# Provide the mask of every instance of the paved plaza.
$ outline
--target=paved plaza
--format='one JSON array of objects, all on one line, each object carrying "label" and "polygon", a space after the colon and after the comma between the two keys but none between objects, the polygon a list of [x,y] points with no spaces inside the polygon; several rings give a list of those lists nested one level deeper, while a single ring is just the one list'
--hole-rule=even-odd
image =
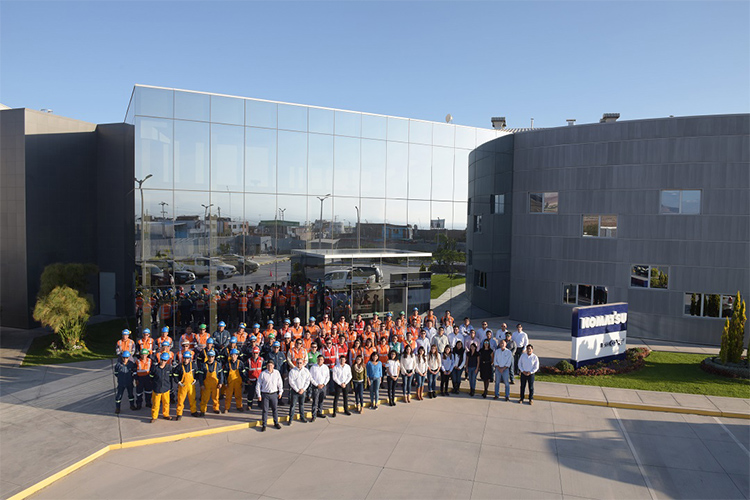
[{"label": "paved plaza", "polygon": [[362,415],[340,416],[260,432],[255,428],[111,452],[38,493],[32,498],[134,498],[143,490],[152,498],[269,498],[290,499],[313,498],[467,498],[486,499],[511,498],[748,498],[750,424],[745,420],[618,409],[537,401],[533,406],[460,396],[364,410]]}]

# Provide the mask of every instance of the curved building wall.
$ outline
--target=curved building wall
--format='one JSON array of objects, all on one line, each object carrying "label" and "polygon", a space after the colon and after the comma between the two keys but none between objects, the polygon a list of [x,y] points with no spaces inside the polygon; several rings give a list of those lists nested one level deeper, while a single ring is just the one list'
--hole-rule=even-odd
[{"label": "curved building wall", "polygon": [[[720,341],[723,318],[730,313],[732,297],[739,289],[747,298],[750,286],[750,114],[659,119],[573,126],[517,133],[513,143],[511,267],[509,281],[487,279],[486,291],[478,292],[475,280],[469,283],[470,295],[478,306],[482,295],[502,297],[505,289],[510,289],[508,313],[513,319],[569,328],[572,307],[600,302],[629,302],[631,335],[714,344]],[[484,193],[488,178],[507,178],[507,167],[496,162],[494,175],[478,175],[486,167],[479,162],[470,165],[469,199]],[[491,235],[473,233],[468,248],[474,254],[479,246],[503,252],[507,243]],[[508,142],[502,137],[477,149],[474,153]],[[495,314],[505,314],[500,300],[490,309]]]}]

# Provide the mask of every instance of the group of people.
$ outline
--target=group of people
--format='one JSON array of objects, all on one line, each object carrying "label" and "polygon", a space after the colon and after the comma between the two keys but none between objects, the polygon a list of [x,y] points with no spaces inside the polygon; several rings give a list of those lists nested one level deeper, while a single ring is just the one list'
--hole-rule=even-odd
[{"label": "group of people", "polygon": [[482,397],[487,398],[490,384],[494,382],[494,399],[510,400],[510,387],[520,375],[520,402],[524,401],[527,387],[529,404],[533,404],[534,375],[539,368],[539,361],[520,323],[512,333],[504,323],[494,332],[485,321],[477,331],[468,317],[456,325],[448,310],[439,321],[430,309],[424,316],[415,308],[408,319],[403,311],[397,317],[388,312],[382,321],[376,314],[366,322],[359,314],[350,324],[343,315],[334,323],[325,312],[320,322],[311,316],[304,327],[298,317],[284,320],[277,331],[273,319],[268,319],[264,329],[256,322],[250,329],[242,322],[232,334],[223,320],[218,323],[218,329],[210,335],[202,322],[195,333],[188,325],[179,337],[176,349],[168,326],[162,327],[160,337],[154,338],[146,327],[136,341],[129,330],[123,330],[117,345],[115,412],[120,414],[122,397],[127,392],[131,410],[140,410],[144,402],[151,410],[151,422],[156,422],[160,411],[164,419],[171,420],[170,403],[176,404],[176,420],[181,420],[187,399],[192,417],[204,416],[210,406],[215,414],[231,411],[233,399],[236,411],[243,412],[258,404],[262,407],[262,427],[264,431],[270,412],[275,426],[279,427],[278,407],[288,391],[289,426],[297,410],[301,422],[306,422],[305,405],[311,404],[312,419],[327,417],[322,410],[326,396],[333,396],[332,418],[338,414],[340,400],[346,415],[350,415],[349,400],[353,395],[355,409],[361,413],[365,405],[365,391],[369,392],[370,407],[375,411],[379,408],[381,387],[385,386],[388,405],[395,406],[399,386],[405,402],[438,397],[438,384],[441,397],[458,394],[463,380],[468,380],[470,397],[475,397],[478,377],[483,383]]}]

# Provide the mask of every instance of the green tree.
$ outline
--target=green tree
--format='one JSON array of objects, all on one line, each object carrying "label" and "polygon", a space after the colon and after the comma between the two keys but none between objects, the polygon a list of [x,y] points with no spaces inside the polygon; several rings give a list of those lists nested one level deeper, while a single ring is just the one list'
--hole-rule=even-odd
[{"label": "green tree", "polygon": [[71,288],[78,292],[81,297],[85,297],[89,284],[89,280],[90,276],[98,272],[98,267],[93,264],[69,263],[55,263],[46,266],[41,276],[38,298],[46,297],[53,289],[63,285]]},{"label": "green tree", "polygon": [[77,291],[64,285],[56,287],[47,295],[38,299],[33,312],[34,319],[43,325],[51,328],[59,337],[64,349],[71,350],[77,346],[81,346],[81,342],[89,316],[89,303],[85,298],[81,297]]},{"label": "green tree", "polygon": [[445,267],[450,275],[454,274],[455,270],[455,263],[465,258],[465,255],[457,250],[457,244],[456,240],[445,235],[442,234],[437,237],[438,245],[436,250],[433,254],[433,258],[442,266]]},{"label": "green tree", "polygon": [[721,317],[721,295],[715,294],[705,294],[704,297],[704,308],[703,315],[707,317]]},{"label": "green tree", "polygon": [[734,301],[731,318],[727,318],[724,327],[721,340],[720,358],[723,363],[740,363],[744,345],[745,324],[747,319],[746,314],[746,306],[744,301],[738,291]]},{"label": "green tree", "polygon": [[695,316],[699,316],[700,314],[700,302],[698,298],[695,293],[692,293],[691,296],[690,315]]}]

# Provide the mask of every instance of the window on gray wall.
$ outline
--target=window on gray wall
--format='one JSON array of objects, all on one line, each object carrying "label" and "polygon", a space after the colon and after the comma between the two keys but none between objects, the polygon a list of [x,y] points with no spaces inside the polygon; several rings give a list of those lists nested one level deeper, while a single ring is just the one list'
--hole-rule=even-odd
[{"label": "window on gray wall", "polygon": [[480,288],[487,289],[487,276],[485,271],[474,270],[474,285]]},{"label": "window on gray wall", "polygon": [[600,286],[587,284],[567,283],[563,283],[562,298],[562,303],[568,305],[588,306],[604,304],[608,303],[608,290],[606,286]]},{"label": "window on gray wall", "polygon": [[529,213],[558,213],[558,204],[559,196],[558,192],[553,192],[533,193],[529,193]]},{"label": "window on gray wall", "polygon": [[732,309],[735,298],[733,295],[723,294],[710,294],[689,292],[684,294],[684,314],[689,316],[721,318],[729,318],[732,314]]},{"label": "window on gray wall", "polygon": [[475,233],[481,233],[482,231],[482,215],[476,215],[475,214],[474,219],[473,229]]},{"label": "window on gray wall", "polygon": [[700,214],[701,194],[701,190],[661,190],[660,214]]},{"label": "window on gray wall", "polygon": [[563,284],[563,304],[576,305],[577,303],[577,286],[574,284]]},{"label": "window on gray wall", "polygon": [[631,287],[639,288],[668,289],[669,267],[646,265],[633,265],[631,269]]},{"label": "window on gray wall", "polygon": [[618,221],[618,215],[586,215],[583,215],[582,236],[587,237],[598,237],[613,238],[617,237]]},{"label": "window on gray wall", "polygon": [[504,214],[505,200],[505,194],[497,194],[495,195],[490,195],[490,209],[492,214]]}]

